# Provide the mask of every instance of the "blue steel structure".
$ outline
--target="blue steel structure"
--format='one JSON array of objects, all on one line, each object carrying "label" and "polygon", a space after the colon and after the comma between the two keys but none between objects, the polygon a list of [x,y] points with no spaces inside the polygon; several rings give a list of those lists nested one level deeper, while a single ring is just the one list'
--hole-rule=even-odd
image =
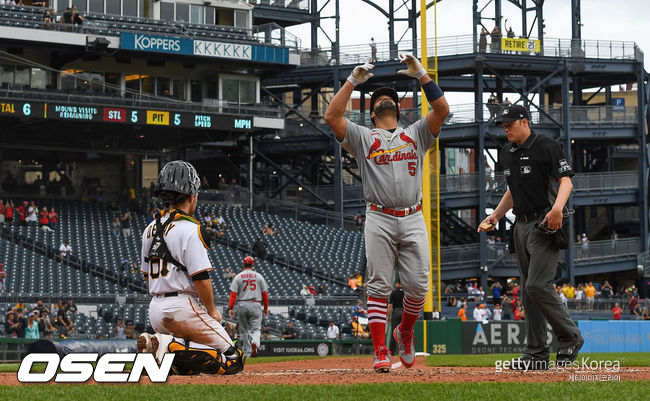
[{"label": "blue steel structure", "polygon": [[[521,10],[522,36],[540,40],[539,52],[510,52],[479,48],[479,32],[483,26],[490,31],[494,25],[503,28],[502,0],[473,1],[472,16],[474,35],[438,39],[438,71],[441,87],[448,92],[474,92],[474,104],[454,105],[441,137],[442,172],[441,207],[453,215],[453,210],[472,209],[475,222],[484,217],[486,208],[496,206],[504,187],[487,185],[490,178],[481,171],[461,177],[445,172],[445,148],[472,148],[474,166],[484,166],[491,154],[482,150],[499,149],[507,142],[501,128],[496,127],[484,101],[486,94],[493,93],[503,102],[503,93],[519,93],[520,99],[511,99],[529,107],[533,114],[533,128],[538,132],[553,137],[562,144],[576,171],[575,191],[568,205],[578,210],[571,224],[572,239],[577,233],[588,232],[595,237],[591,248],[598,247],[598,238],[608,243],[609,231],[628,227],[625,237],[630,238],[623,255],[615,251],[604,252],[597,258],[580,258],[574,246],[563,252],[560,275],[573,282],[576,276],[636,270],[648,249],[648,151],[647,147],[648,101],[648,75],[644,68],[643,52],[632,42],[594,41],[581,39],[580,0],[572,0],[572,39],[552,39],[544,36],[543,0],[508,0]],[[279,99],[294,99],[285,103],[287,123],[281,142],[261,139],[255,150],[269,158],[294,155],[295,169],[303,184],[329,188],[327,207],[341,213],[353,214],[363,205],[352,160],[342,154],[340,170],[351,175],[357,192],[344,200],[341,194],[353,192],[354,186],[338,187],[340,174],[333,174],[339,159],[338,149],[321,117],[326,105],[326,95],[335,91],[355,66],[371,55],[369,45],[339,46],[338,38],[327,48],[320,48],[312,35],[312,48],[303,51],[300,67],[263,80],[268,93]],[[485,288],[488,277],[516,275],[515,261],[506,257],[498,258],[488,244],[485,233],[479,237],[467,237],[469,244],[444,247],[442,279],[478,277]],[[395,74],[399,66],[396,54],[401,51],[418,54],[417,35],[412,29],[413,39],[378,44],[378,59],[372,80],[358,88],[361,99],[359,112],[348,115],[352,120],[368,121],[363,99],[376,87],[390,85],[402,92],[415,91],[411,81]],[[613,104],[611,86],[632,83],[637,87],[637,106],[617,106]],[[451,262],[452,254],[469,246],[474,257]],[[402,110],[406,121],[417,118],[417,103],[412,110]],[[596,225],[589,216],[602,210],[602,221]],[[596,104],[592,101],[598,93],[604,93],[606,101]],[[444,223],[462,226],[463,222],[449,217]],[[311,13],[318,9],[318,1],[311,0]],[[506,237],[505,224],[500,224],[499,235]],[[312,34],[318,31],[318,22],[313,19]],[[323,156],[330,157],[332,164],[322,163]],[[414,3],[408,15],[417,16]],[[301,155],[309,160],[308,164],[299,162]],[[311,100],[310,108],[303,107],[305,100]],[[388,20],[393,33],[395,20]],[[629,214],[617,219],[623,209]],[[617,164],[625,164],[623,172]]]}]

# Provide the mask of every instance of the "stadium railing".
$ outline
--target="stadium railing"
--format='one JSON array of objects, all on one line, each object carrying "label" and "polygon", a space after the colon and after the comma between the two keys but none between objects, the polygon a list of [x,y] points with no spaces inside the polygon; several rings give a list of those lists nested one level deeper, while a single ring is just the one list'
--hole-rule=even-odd
[{"label": "stadium railing", "polygon": [[311,9],[309,0],[247,0],[248,3],[255,6],[275,7],[282,8],[290,8],[304,10],[308,11]]},{"label": "stadium railing", "polygon": [[[552,38],[543,38],[540,52],[518,52],[517,57],[526,56],[533,57],[537,56],[566,58],[564,57],[616,60],[643,60],[643,53],[635,43],[630,41],[590,40],[579,40]],[[473,35],[463,35],[440,37],[436,39],[432,37],[427,38],[429,53],[430,58],[436,48],[438,57],[479,53],[478,48],[474,48]],[[398,60],[398,54],[412,54],[413,44],[410,39],[404,39],[391,48],[391,44],[387,42],[376,42],[376,55],[377,61],[393,61]],[[341,46],[339,50],[339,59],[341,64],[362,64],[373,55],[369,43],[360,44]],[[324,48],[322,49],[303,49],[301,55],[301,66],[331,65],[335,63],[333,48]],[[495,54],[502,54],[507,56],[515,54],[500,51]],[[417,56],[421,58],[419,42]],[[496,55],[488,51],[483,54]],[[530,38],[530,40],[538,40],[538,38]]]}]

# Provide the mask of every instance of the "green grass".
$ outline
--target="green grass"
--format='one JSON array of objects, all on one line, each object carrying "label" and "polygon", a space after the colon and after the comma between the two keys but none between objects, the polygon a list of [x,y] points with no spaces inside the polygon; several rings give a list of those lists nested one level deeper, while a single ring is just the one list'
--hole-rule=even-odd
[{"label": "green grass", "polygon": [[[467,355],[449,354],[447,355],[433,355],[426,357],[426,366],[454,367],[461,366],[476,367],[494,367],[495,360],[509,360],[522,354],[481,354]],[[582,357],[598,361],[619,361],[622,367],[650,367],[650,353],[581,353],[579,359]],[[553,355],[551,359],[556,359]]]},{"label": "green grass", "polygon": [[442,383],[420,384],[402,383],[341,385],[303,386],[269,385],[244,386],[232,385],[95,385],[91,387],[83,385],[58,385],[0,386],[0,398],[4,400],[27,399],[31,401],[48,400],[71,400],[79,401],[116,400],[127,400],[131,401],[159,399],[163,400],[174,399],[194,400],[198,399],[241,400],[346,400],[372,401],[391,400],[493,400],[544,399],[577,401],[582,400],[592,401],[596,399],[637,400],[650,399],[650,387],[647,383],[639,382],[601,383]]}]

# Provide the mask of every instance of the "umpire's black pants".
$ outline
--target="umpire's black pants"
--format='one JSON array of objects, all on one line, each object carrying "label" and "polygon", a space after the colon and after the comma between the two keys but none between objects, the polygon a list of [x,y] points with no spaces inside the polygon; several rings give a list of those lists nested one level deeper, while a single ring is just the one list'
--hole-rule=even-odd
[{"label": "umpire's black pants", "polygon": [[554,289],[553,282],[556,274],[558,255],[559,251],[554,244],[553,235],[544,234],[535,227],[538,222],[523,222],[517,221],[514,231],[515,248],[520,274],[520,292],[525,314],[525,322],[527,334],[527,343],[523,352],[534,357],[548,359],[550,339],[547,329],[547,322],[550,324],[558,339],[559,347],[571,346],[579,342],[581,336],[578,328],[571,319],[567,309]]},{"label": "umpire's black pants", "polygon": [[[400,324],[402,319],[403,313],[403,308],[394,308],[391,313],[391,330],[393,330]],[[398,351],[398,347],[397,342],[394,338],[391,331],[390,334],[390,351],[394,354],[392,355],[397,355]]]}]

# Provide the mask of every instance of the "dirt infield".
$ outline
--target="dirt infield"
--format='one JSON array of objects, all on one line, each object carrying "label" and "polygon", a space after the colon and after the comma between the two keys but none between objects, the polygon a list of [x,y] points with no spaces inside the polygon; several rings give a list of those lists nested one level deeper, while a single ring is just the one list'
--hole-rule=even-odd
[{"label": "dirt infield", "polygon": [[[372,358],[367,357],[339,358],[255,364],[247,366],[244,372],[233,376],[169,376],[168,384],[227,384],[240,385],[273,384],[305,385],[310,384],[345,384],[407,382],[413,383],[456,382],[554,382],[571,381],[571,374],[578,381],[628,381],[633,380],[646,381],[650,380],[650,367],[626,367],[617,372],[598,371],[584,372],[577,371],[567,372],[559,372],[555,370],[540,372],[527,372],[503,371],[497,374],[494,367],[427,367],[423,358],[418,358],[415,366],[409,370],[399,366],[387,374],[374,373],[370,367]],[[0,377],[0,385],[19,385],[16,373],[2,373]],[[140,383],[150,383],[148,379],[144,378]]]}]

